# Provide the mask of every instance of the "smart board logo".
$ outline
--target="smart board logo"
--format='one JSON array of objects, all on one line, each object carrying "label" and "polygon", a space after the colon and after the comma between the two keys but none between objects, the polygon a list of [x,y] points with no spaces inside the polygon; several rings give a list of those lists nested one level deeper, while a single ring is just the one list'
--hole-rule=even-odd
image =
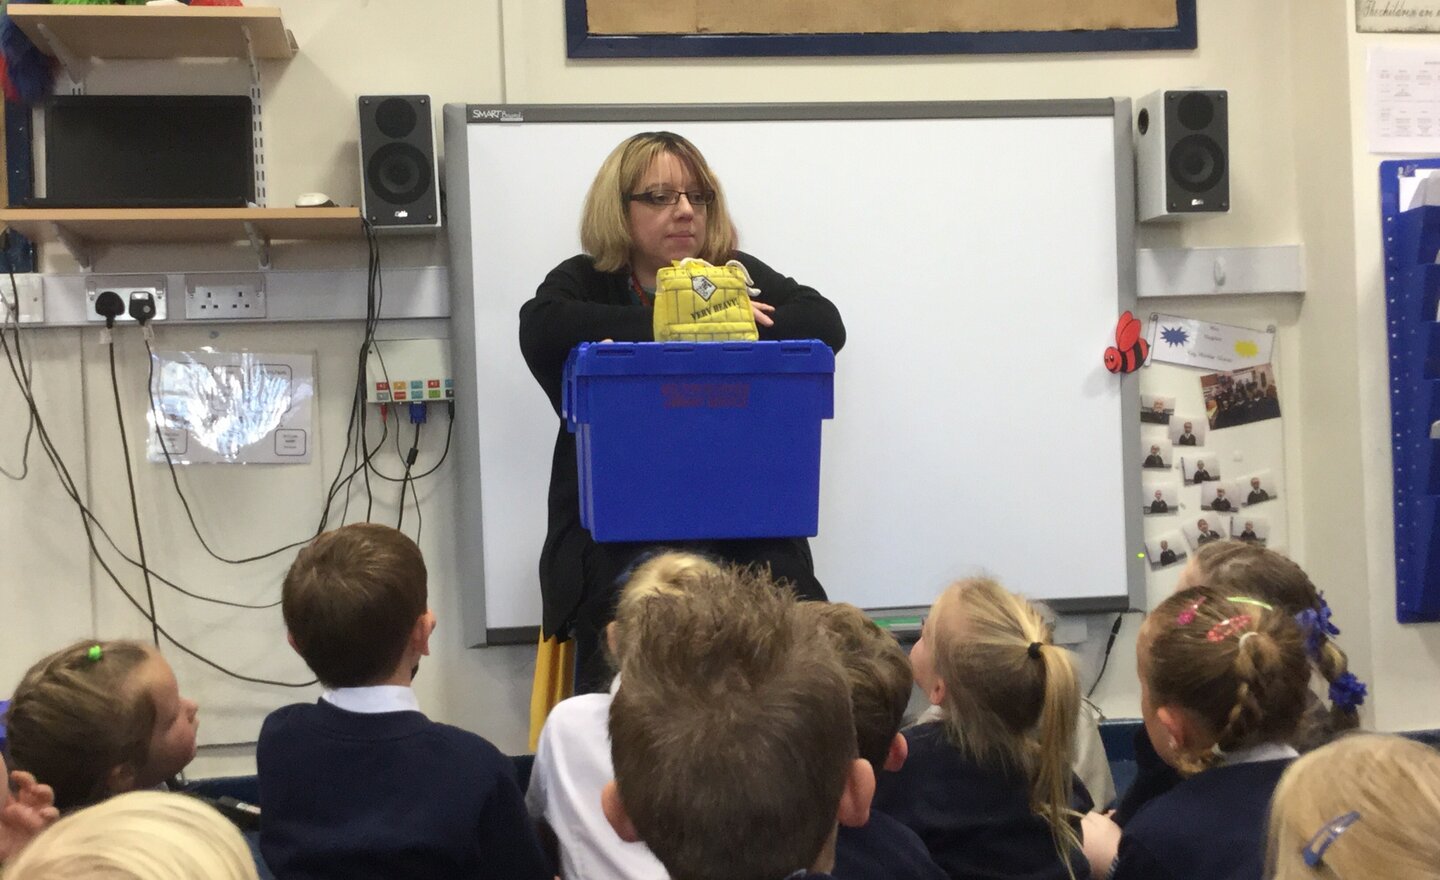
[{"label": "smart board logo", "polygon": [[707,302],[718,288],[709,278],[702,276],[692,277],[692,288],[694,292]]},{"label": "smart board logo", "polygon": [[470,111],[470,121],[482,121],[523,122],[523,113],[519,111],[496,108],[488,109],[472,107]]}]

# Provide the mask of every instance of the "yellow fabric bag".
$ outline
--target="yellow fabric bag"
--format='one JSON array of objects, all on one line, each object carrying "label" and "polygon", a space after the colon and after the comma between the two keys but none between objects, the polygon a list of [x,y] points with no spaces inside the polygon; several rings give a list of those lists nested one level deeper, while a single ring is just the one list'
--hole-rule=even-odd
[{"label": "yellow fabric bag", "polygon": [[715,266],[704,260],[691,258],[677,262],[658,271],[653,320],[654,340],[658,342],[681,341],[753,341],[759,338],[751,304],[751,294],[759,295],[744,265],[734,259],[722,266]]}]

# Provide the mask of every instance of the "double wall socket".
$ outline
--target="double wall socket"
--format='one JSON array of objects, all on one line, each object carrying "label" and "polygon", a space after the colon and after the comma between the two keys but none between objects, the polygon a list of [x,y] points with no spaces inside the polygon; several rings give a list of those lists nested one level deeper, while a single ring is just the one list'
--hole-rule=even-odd
[{"label": "double wall socket", "polygon": [[119,295],[128,308],[115,318],[116,323],[132,323],[136,320],[128,313],[129,303],[147,296],[153,297],[155,312],[150,321],[164,321],[167,317],[166,277],[162,275],[156,276],[127,275],[108,278],[101,276],[91,276],[86,279],[87,304],[86,313],[87,321],[103,322],[107,319],[97,312],[95,306],[98,297],[109,290]]},{"label": "double wall socket", "polygon": [[262,319],[266,316],[265,279],[264,275],[227,273],[210,275],[191,274],[186,276],[185,316],[189,320],[249,320]]}]

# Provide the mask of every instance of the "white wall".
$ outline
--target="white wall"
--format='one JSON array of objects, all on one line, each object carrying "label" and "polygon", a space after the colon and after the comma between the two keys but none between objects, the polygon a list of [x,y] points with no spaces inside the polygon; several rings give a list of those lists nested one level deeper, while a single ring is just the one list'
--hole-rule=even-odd
[{"label": "white wall", "polygon": [[[300,192],[323,189],[343,203],[356,199],[354,95],[364,92],[427,92],[435,101],[630,102],[933,100],[1141,95],[1156,88],[1202,84],[1231,90],[1233,211],[1224,217],[1141,233],[1141,246],[1308,244],[1309,296],[1145,303],[1199,317],[1281,328],[1278,350],[1289,474],[1290,548],[1329,590],[1357,668],[1376,679],[1376,721],[1388,728],[1440,725],[1438,701],[1411,699],[1412,686],[1434,687],[1440,651],[1435,629],[1393,625],[1393,578],[1389,569],[1389,483],[1373,166],[1358,138],[1363,43],[1338,5],[1296,1],[1206,0],[1199,10],[1199,49],[1193,52],[967,57],[570,61],[564,57],[563,3],[528,0],[432,0],[400,4],[352,0],[304,0],[284,7],[301,49],[297,59],[264,68],[270,204],[287,204]],[[215,339],[203,328],[159,328],[162,348],[200,345],[316,352],[321,367],[321,453],[310,466],[279,469],[193,469],[183,476],[203,529],[231,553],[272,546],[311,529],[343,432],[350,356],[359,340],[358,325],[223,328]],[[142,633],[138,617],[118,605],[112,585],[86,561],[77,520],[45,466],[31,458],[36,473],[26,483],[0,485],[0,520],[15,540],[0,560],[0,604],[25,622],[0,639],[0,692],[30,661],[75,633]],[[467,579],[454,565],[453,499],[443,470],[428,486],[424,540],[440,630],[416,688],[433,716],[483,732],[507,751],[522,751],[533,652],[525,648],[465,649],[458,636],[459,593]],[[123,546],[129,546],[128,503],[116,452],[105,365],[93,331],[47,330],[31,334],[40,402],[70,463],[90,482],[97,510]],[[136,460],[153,564],[204,590],[273,598],[282,560],[245,571],[208,562],[193,545],[162,470]],[[290,676],[302,671],[284,647],[278,616],[261,612],[250,625],[202,615],[169,598],[162,615],[190,621],[205,648],[238,665]],[[187,662],[177,662],[183,687],[201,696],[205,737],[242,728],[271,693],[227,684]],[[118,249],[103,256],[102,272],[250,267],[248,253],[213,248]],[[1109,715],[1133,715],[1138,707],[1130,618],[1097,696]],[[284,247],[275,257],[286,267],[363,266],[361,247]],[[119,347],[132,436],[140,432],[143,404],[135,339]],[[386,246],[389,265],[443,263],[442,238]],[[247,770],[248,748],[207,748],[195,769],[202,774]],[[18,458],[19,430],[0,430],[0,465]],[[15,412],[15,391],[0,380],[0,405]],[[46,256],[50,270],[68,269],[64,256]],[[376,518],[393,521],[393,507],[382,503]]]}]

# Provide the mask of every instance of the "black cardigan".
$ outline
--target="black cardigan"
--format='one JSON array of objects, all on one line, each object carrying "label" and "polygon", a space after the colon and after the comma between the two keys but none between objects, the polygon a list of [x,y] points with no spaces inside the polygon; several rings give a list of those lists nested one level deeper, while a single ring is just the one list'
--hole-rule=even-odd
[{"label": "black cardigan", "polygon": [[[611,339],[618,342],[653,341],[652,311],[639,303],[632,290],[629,271],[599,272],[588,255],[579,255],[566,260],[550,272],[532,297],[520,309],[519,342],[526,363],[559,416],[564,364],[569,352],[580,343]],[[548,529],[538,566],[543,600],[543,628],[545,635],[568,634],[576,610],[585,594],[583,557],[592,537],[580,524],[578,479],[574,438],[560,421],[554,450],[548,500]],[[836,307],[815,290],[779,273],[749,254],[737,253],[760,292],[759,301],[775,306],[773,327],[758,327],[761,339],[819,339],[838,353],[845,341],[845,328]]]}]

